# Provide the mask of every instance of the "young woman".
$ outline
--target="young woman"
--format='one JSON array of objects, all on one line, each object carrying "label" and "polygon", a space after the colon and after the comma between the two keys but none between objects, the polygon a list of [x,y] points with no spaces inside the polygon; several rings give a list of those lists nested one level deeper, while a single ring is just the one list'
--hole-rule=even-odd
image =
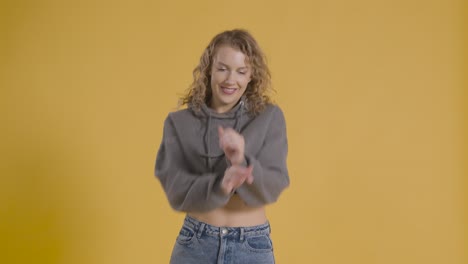
[{"label": "young woman", "polygon": [[281,193],[289,184],[289,179],[286,162],[287,150],[287,142],[285,120],[281,109],[270,102],[270,75],[263,53],[254,38],[246,30],[232,30],[223,32],[215,36],[203,53],[199,64],[193,72],[194,80],[185,97],[181,98],[181,104],[189,107],[169,114],[165,121],[163,138],[157,155],[155,173],[161,184],[173,209],[187,213],[183,226],[176,241],[171,258],[172,264],[209,263],[274,263],[273,247],[270,237],[270,228],[265,212],[265,205],[275,202]]}]

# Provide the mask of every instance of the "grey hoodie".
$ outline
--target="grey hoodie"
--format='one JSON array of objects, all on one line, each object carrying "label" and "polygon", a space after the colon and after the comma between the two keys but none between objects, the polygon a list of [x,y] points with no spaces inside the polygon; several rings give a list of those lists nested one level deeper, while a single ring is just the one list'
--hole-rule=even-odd
[{"label": "grey hoodie", "polygon": [[236,189],[236,193],[248,205],[254,207],[262,206],[276,201],[281,193],[289,184],[289,179],[286,161],[288,148],[284,115],[279,107],[275,105],[268,105],[264,111],[255,117],[247,113],[247,106],[242,99],[233,109],[226,113],[220,114],[204,105],[200,111],[196,111],[190,108],[170,113],[166,119],[164,125],[163,138],[156,158],[155,175],[160,181],[172,208],[178,211],[193,212],[206,212],[225,205],[229,200],[231,196],[223,193],[220,186],[225,171],[229,165],[219,144],[218,131],[218,126],[231,127],[243,135],[245,142],[245,159],[248,165],[253,165],[253,174],[254,180],[251,185],[245,183]]}]

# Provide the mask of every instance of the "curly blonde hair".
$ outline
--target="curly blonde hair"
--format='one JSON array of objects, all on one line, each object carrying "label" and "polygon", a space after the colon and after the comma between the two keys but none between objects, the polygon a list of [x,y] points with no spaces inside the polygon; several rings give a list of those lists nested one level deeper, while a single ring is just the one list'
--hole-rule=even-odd
[{"label": "curly blonde hair", "polygon": [[266,57],[253,37],[248,31],[241,29],[235,29],[220,33],[213,38],[201,56],[199,64],[193,71],[193,82],[188,89],[185,95],[179,99],[179,106],[188,105],[195,110],[199,111],[203,104],[208,104],[212,96],[210,82],[213,59],[218,47],[222,45],[227,45],[242,52],[246,56],[247,62],[252,66],[251,80],[248,85],[244,94],[246,98],[249,112],[254,115],[258,114],[264,110],[267,104],[273,103],[269,95],[274,91],[271,85],[271,75],[266,62]]}]

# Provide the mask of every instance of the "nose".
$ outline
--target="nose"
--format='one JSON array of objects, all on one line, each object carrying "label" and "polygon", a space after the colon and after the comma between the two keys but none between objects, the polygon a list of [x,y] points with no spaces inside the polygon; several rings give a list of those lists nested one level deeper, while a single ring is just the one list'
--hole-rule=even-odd
[{"label": "nose", "polygon": [[225,83],[231,84],[234,84],[235,83],[234,74],[232,71],[226,76]]}]

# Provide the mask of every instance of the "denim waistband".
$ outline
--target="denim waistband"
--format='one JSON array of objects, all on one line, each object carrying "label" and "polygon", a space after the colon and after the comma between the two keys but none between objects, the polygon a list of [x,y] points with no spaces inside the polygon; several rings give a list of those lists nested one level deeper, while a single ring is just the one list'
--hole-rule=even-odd
[{"label": "denim waistband", "polygon": [[243,240],[245,236],[265,235],[269,235],[271,231],[269,222],[264,223],[266,224],[246,227],[221,227],[213,226],[203,222],[197,220],[187,215],[184,220],[184,226],[191,228],[195,232],[197,233],[197,237],[200,237],[203,233],[207,235],[216,236],[239,236],[240,240]]}]

